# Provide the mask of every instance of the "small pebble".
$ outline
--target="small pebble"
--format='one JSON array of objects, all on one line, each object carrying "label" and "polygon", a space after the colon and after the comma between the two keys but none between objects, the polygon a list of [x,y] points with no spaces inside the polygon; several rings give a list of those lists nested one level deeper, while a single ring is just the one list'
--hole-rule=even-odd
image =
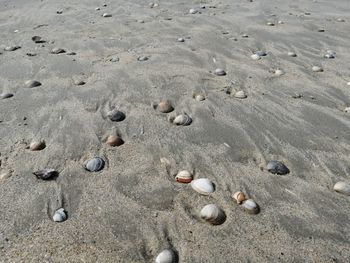
[{"label": "small pebble", "polygon": [[323,56],[326,58],[332,59],[335,58],[336,54],[336,52],[332,50],[327,50],[325,55]]},{"label": "small pebble", "polygon": [[147,61],[148,59],[148,57],[146,56],[140,56],[139,58],[138,56],[138,61]]},{"label": "small pebble", "polygon": [[45,43],[45,41],[39,36],[33,36],[32,39],[33,42],[38,43]]},{"label": "small pebble", "polygon": [[108,145],[113,147],[118,146],[120,146],[124,144],[124,142],[120,136],[115,134],[111,135],[107,138],[106,143]]},{"label": "small pebble", "polygon": [[32,57],[37,55],[38,54],[33,52],[29,52],[27,53],[26,54],[26,55]]},{"label": "small pebble", "polygon": [[4,171],[0,173],[0,180],[4,180],[7,179],[12,176],[12,171]]},{"label": "small pebble", "polygon": [[336,192],[346,195],[350,196],[350,184],[345,182],[337,182],[334,186],[333,188]]},{"label": "small pebble", "polygon": [[286,73],[282,70],[280,69],[276,69],[278,70],[275,70],[274,74],[277,76],[281,76],[285,74]]},{"label": "small pebble", "polygon": [[226,74],[226,73],[223,69],[219,68],[218,67],[215,71],[215,74],[218,76],[225,76]]},{"label": "small pebble", "polygon": [[56,11],[57,14],[62,14],[64,12],[61,10]]},{"label": "small pebble", "polygon": [[313,66],[312,69],[313,72],[323,72],[323,68],[319,66]]},{"label": "small pebble", "polygon": [[259,56],[267,56],[267,53],[264,51],[256,51],[255,54]]},{"label": "small pebble", "polygon": [[42,141],[34,141],[30,143],[29,148],[32,151],[38,151],[43,150],[46,146],[46,144],[44,140],[40,140]]},{"label": "small pebble", "polygon": [[76,80],[75,82],[74,80],[74,85],[78,85],[77,86],[81,85],[85,85],[87,83],[85,81],[81,80]]},{"label": "small pebble", "polygon": [[275,26],[275,24],[271,22],[270,22],[265,23],[269,26]]},{"label": "small pebble", "polygon": [[269,161],[266,167],[269,172],[273,174],[284,175],[288,174],[290,172],[289,170],[282,162],[273,160],[271,161]]},{"label": "small pebble", "polygon": [[251,57],[253,60],[259,60],[262,58],[257,54],[252,54]]},{"label": "small pebble", "polygon": [[47,180],[53,179],[58,176],[58,172],[56,170],[52,169],[46,169],[42,170],[39,170],[33,173],[38,179]]},{"label": "small pebble", "polygon": [[103,169],[105,165],[105,161],[102,158],[98,157],[94,157],[87,162],[85,166],[86,170],[90,171],[91,172],[97,172]]},{"label": "small pebble", "polygon": [[68,55],[72,55],[70,56],[75,55],[76,55],[76,52],[71,52],[73,51],[65,53]]},{"label": "small pebble", "polygon": [[98,11],[100,10],[100,7],[96,7],[95,10]]},{"label": "small pebble", "polygon": [[243,34],[242,37],[243,38],[247,38],[250,37],[246,34]]},{"label": "small pebble", "polygon": [[337,18],[337,20],[335,21],[340,22],[345,22],[345,20],[341,18]]}]

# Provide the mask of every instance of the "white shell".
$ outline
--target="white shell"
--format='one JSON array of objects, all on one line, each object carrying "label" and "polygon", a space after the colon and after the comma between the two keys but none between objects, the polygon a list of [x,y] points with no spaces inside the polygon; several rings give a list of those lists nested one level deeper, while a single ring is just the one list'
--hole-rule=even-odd
[{"label": "white shell", "polygon": [[350,82],[347,82],[347,85],[350,86]]},{"label": "white shell", "polygon": [[106,17],[112,17],[112,15],[108,13],[105,13],[101,16]]},{"label": "white shell", "polygon": [[350,112],[350,107],[347,107],[343,110],[346,112]]},{"label": "white shell", "polygon": [[6,172],[1,172],[0,175],[0,180],[3,180],[8,178],[11,177],[12,173],[12,171],[4,171]]},{"label": "white shell", "polygon": [[252,54],[251,57],[253,60],[260,60],[261,58],[262,57],[257,54]]},{"label": "white shell", "polygon": [[350,197],[350,184],[345,182],[337,182],[334,186],[333,190],[334,189],[337,192],[345,195],[349,195]]},{"label": "white shell", "polygon": [[199,12],[198,11],[192,8],[189,10],[190,15],[191,14],[195,14]]},{"label": "white shell", "polygon": [[239,98],[242,99],[247,98],[247,94],[242,90],[235,92],[234,95],[235,98]]},{"label": "white shell", "polygon": [[155,260],[155,263],[175,263],[176,257],[175,258],[175,253],[171,250],[169,249],[165,249],[167,250],[163,250],[160,254],[159,253]]},{"label": "white shell", "polygon": [[182,183],[190,183],[192,181],[193,177],[192,173],[186,170],[181,170],[183,171],[179,171],[177,175],[175,177],[176,181]]},{"label": "white shell", "polygon": [[288,56],[293,57],[297,57],[297,54],[294,52],[288,52],[288,54],[287,52]]},{"label": "white shell", "polygon": [[190,117],[186,114],[182,114],[177,116],[176,116],[174,120],[173,121],[174,124],[176,125],[180,125],[185,126],[190,125],[192,121],[191,117]]},{"label": "white shell", "polygon": [[183,38],[178,38],[177,41],[180,42],[185,42],[185,39]]},{"label": "white shell", "polygon": [[276,69],[278,70],[275,70],[275,75],[278,76],[284,75],[286,73],[282,70],[280,69]]},{"label": "white shell", "polygon": [[209,195],[215,191],[214,186],[212,182],[209,179],[205,178],[202,178],[194,180],[191,182],[191,186],[194,190],[203,195]]},{"label": "white shell", "polygon": [[313,66],[312,69],[313,72],[323,72],[323,68],[318,66]]},{"label": "white shell", "polygon": [[246,210],[249,213],[253,214],[257,214],[259,211],[260,210],[259,207],[255,201],[251,199],[248,199],[244,201],[242,205]]},{"label": "white shell", "polygon": [[269,26],[274,26],[275,24],[271,22],[270,22],[265,23]]},{"label": "white shell", "polygon": [[208,204],[201,209],[200,214],[201,218],[205,220],[214,225],[218,225],[223,223],[225,221],[226,217],[226,216],[223,210],[215,204]]},{"label": "white shell", "polygon": [[223,69],[219,68],[218,67],[215,71],[215,74],[218,76],[222,76],[226,75],[226,73]]},{"label": "white shell", "polygon": [[53,221],[58,222],[62,222],[66,220],[67,218],[67,216],[63,208],[59,208],[61,209],[58,209],[55,213],[53,217]]},{"label": "white shell", "polygon": [[195,96],[195,100],[200,101],[201,101],[205,100],[205,96],[201,94],[199,94]]}]

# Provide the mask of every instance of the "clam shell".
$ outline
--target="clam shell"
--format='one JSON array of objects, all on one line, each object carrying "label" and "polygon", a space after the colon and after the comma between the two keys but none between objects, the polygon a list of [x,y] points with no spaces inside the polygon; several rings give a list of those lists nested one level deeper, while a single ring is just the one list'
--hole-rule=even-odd
[{"label": "clam shell", "polygon": [[124,142],[121,137],[115,134],[112,135],[111,134],[108,138],[107,137],[106,144],[113,147],[116,146],[120,146],[125,143]]},{"label": "clam shell", "polygon": [[195,94],[195,100],[200,101],[201,101],[205,100],[205,96],[201,94],[197,94],[196,96]]},{"label": "clam shell", "polygon": [[246,201],[246,197],[244,193],[240,191],[236,192],[235,192],[232,197],[236,200],[237,204],[241,204],[245,199]]},{"label": "clam shell", "polygon": [[219,225],[225,222],[226,218],[225,212],[219,207],[215,204],[208,204],[201,209],[200,214],[201,218],[214,225]]},{"label": "clam shell", "polygon": [[346,195],[350,196],[350,184],[345,182],[337,182],[334,186],[334,188],[333,188],[336,192]]},{"label": "clam shell", "polygon": [[1,93],[0,95],[0,99],[5,99],[10,98],[14,96],[12,93]]},{"label": "clam shell", "polygon": [[257,54],[252,54],[251,57],[253,60],[260,60],[261,58],[262,57]]},{"label": "clam shell", "polygon": [[12,171],[3,171],[5,172],[1,172],[0,175],[0,180],[4,180],[7,179],[12,176]]},{"label": "clam shell", "polygon": [[313,72],[323,72],[323,68],[319,66],[313,66],[312,69]]},{"label": "clam shell", "polygon": [[106,13],[105,13],[101,16],[106,17],[112,17],[112,14]]},{"label": "clam shell", "polygon": [[157,107],[160,112],[164,113],[168,113],[174,110],[174,109],[170,101],[169,100],[165,100],[160,102],[159,103]]},{"label": "clam shell", "polygon": [[248,213],[252,214],[256,214],[259,213],[260,209],[257,203],[252,199],[248,199],[244,201],[242,205]]},{"label": "clam shell", "polygon": [[199,179],[198,179],[191,181],[191,187],[197,192],[203,195],[209,195],[215,191],[213,183],[208,179],[206,178],[201,178]]},{"label": "clam shell", "polygon": [[50,53],[52,54],[56,54],[65,53],[66,51],[64,49],[60,48],[53,48]]},{"label": "clam shell", "polygon": [[272,22],[267,22],[266,25],[271,26],[273,26],[276,25]]},{"label": "clam shell", "polygon": [[40,140],[42,141],[34,141],[30,143],[29,148],[32,151],[38,151],[43,150],[46,146],[46,144],[44,140]]},{"label": "clam shell", "polygon": [[175,178],[177,182],[182,183],[189,183],[193,180],[193,176],[192,173],[186,170],[183,170],[178,172]]},{"label": "clam shell", "polygon": [[165,249],[167,250],[164,250],[160,253],[158,255],[155,260],[155,263],[176,263],[176,256],[173,250],[169,249]]},{"label": "clam shell", "polygon": [[279,161],[272,160],[270,161],[269,161],[266,167],[269,172],[273,174],[284,175],[289,173],[290,172],[288,168],[281,162]]},{"label": "clam shell", "polygon": [[177,41],[180,42],[185,42],[185,39],[183,38],[178,38]]},{"label": "clam shell", "polygon": [[5,47],[4,50],[7,51],[14,51],[21,48],[20,46],[7,46],[9,47]]},{"label": "clam shell", "polygon": [[62,222],[66,220],[67,218],[67,216],[63,208],[58,209],[54,214],[53,217],[53,221],[58,222]]},{"label": "clam shell", "polygon": [[74,85],[81,86],[79,85],[84,85],[87,83],[85,81],[81,80],[76,80],[75,82],[74,80]]},{"label": "clam shell", "polygon": [[148,59],[148,57],[146,56],[140,56],[139,58],[138,56],[138,61],[147,61]]},{"label": "clam shell", "polygon": [[242,90],[235,92],[234,95],[235,98],[239,98],[242,99],[247,98],[247,97],[246,93]]},{"label": "clam shell", "polygon": [[32,40],[33,41],[36,43],[45,43],[45,41],[39,36],[34,36],[31,38]]},{"label": "clam shell", "polygon": [[261,56],[265,56],[268,54],[264,51],[258,50],[260,51],[256,51],[255,54],[261,57]]},{"label": "clam shell", "polygon": [[25,82],[25,86],[28,88],[32,88],[37,87],[42,85],[39,81],[33,80],[29,80]]},{"label": "clam shell", "polygon": [[189,11],[190,14],[194,14],[198,13],[198,10],[191,8]]},{"label": "clam shell", "polygon": [[285,72],[283,70],[279,69],[278,69],[274,71],[274,73],[276,76],[280,76],[285,74]]},{"label": "clam shell", "polygon": [[191,116],[190,118],[187,114],[182,114],[177,116],[176,116],[174,120],[173,121],[174,124],[177,125],[187,126],[191,124],[192,122]]},{"label": "clam shell", "polygon": [[85,166],[86,170],[90,171],[91,172],[97,172],[103,169],[105,165],[105,161],[102,158],[98,157],[94,157],[87,162]]},{"label": "clam shell", "polygon": [[288,52],[287,55],[291,57],[297,57],[297,54],[294,52]]},{"label": "clam shell", "polygon": [[107,113],[107,117],[112,121],[117,121],[115,122],[123,121],[125,118],[126,117],[124,113],[116,109],[114,109],[112,110]]},{"label": "clam shell", "polygon": [[350,112],[350,107],[346,107],[344,110],[344,112]]},{"label": "clam shell", "polygon": [[58,172],[56,170],[52,169],[46,169],[42,170],[39,170],[33,173],[38,179],[47,180],[53,179],[58,176]]},{"label": "clam shell", "polygon": [[222,76],[226,75],[226,73],[223,69],[219,68],[215,69],[215,72],[214,73],[218,76]]}]

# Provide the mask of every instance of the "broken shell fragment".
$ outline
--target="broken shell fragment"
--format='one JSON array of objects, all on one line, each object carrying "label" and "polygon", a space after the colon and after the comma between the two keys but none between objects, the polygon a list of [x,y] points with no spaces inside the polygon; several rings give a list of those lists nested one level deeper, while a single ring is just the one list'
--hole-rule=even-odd
[{"label": "broken shell fragment", "polygon": [[208,179],[206,178],[201,178],[199,179],[198,179],[191,181],[191,187],[197,192],[203,195],[209,195],[215,191],[213,183]]},{"label": "broken shell fragment", "polygon": [[105,162],[102,158],[98,157],[94,157],[87,162],[85,166],[86,170],[90,171],[91,172],[97,172],[103,169],[105,164]]},{"label": "broken shell fragment", "polygon": [[247,94],[242,90],[235,92],[233,96],[236,98],[242,99],[247,98]]},{"label": "broken shell fragment", "polygon": [[169,249],[165,249],[167,250],[164,250],[160,253],[158,255],[155,260],[155,263],[176,263],[176,256],[173,250]]},{"label": "broken shell fragment", "polygon": [[168,113],[174,110],[174,109],[170,101],[169,100],[166,100],[159,102],[158,106],[155,108],[158,108],[159,111],[163,113]]},{"label": "broken shell fragment", "polygon": [[208,204],[201,209],[200,214],[201,218],[214,225],[219,225],[225,222],[226,218],[225,212],[219,207],[215,204]]},{"label": "broken shell fragment", "polygon": [[179,172],[178,173],[175,178],[177,182],[182,183],[189,183],[193,180],[193,176],[192,173],[186,170],[183,170]]},{"label": "broken shell fragment", "polygon": [[58,209],[54,214],[53,217],[53,221],[58,222],[62,222],[66,220],[67,218],[67,216],[63,208]]},{"label": "broken shell fragment", "polygon": [[259,213],[260,209],[257,203],[252,199],[248,199],[244,201],[242,205],[248,213],[252,214],[256,214]]},{"label": "broken shell fragment", "polygon": [[215,74],[218,76],[225,76],[226,74],[226,73],[223,69],[219,68],[218,67],[215,71]]},{"label": "broken shell fragment", "polygon": [[173,124],[180,126],[180,125],[183,126],[187,126],[191,124],[192,122],[191,116],[190,118],[187,114],[182,114],[177,116],[172,120]]},{"label": "broken shell fragment", "polygon": [[266,167],[269,172],[273,174],[284,175],[289,173],[290,172],[288,168],[281,162],[279,161],[272,160],[270,161],[269,161]]},{"label": "broken shell fragment", "polygon": [[120,146],[125,143],[124,142],[121,137],[115,134],[112,135],[111,134],[108,138],[107,137],[106,144],[113,147],[116,146]]},{"label": "broken shell fragment", "polygon": [[29,80],[25,82],[25,86],[28,88],[32,88],[37,87],[42,85],[39,81],[33,80]]},{"label": "broken shell fragment", "polygon": [[47,180],[53,179],[58,176],[58,172],[56,170],[52,169],[46,169],[42,170],[39,170],[33,173],[38,179]]},{"label": "broken shell fragment", "polygon": [[114,109],[112,110],[107,113],[107,117],[112,121],[114,121],[119,122],[124,120],[126,116],[125,115],[124,113],[116,109]]},{"label": "broken shell fragment", "polygon": [[42,141],[34,141],[30,143],[29,148],[32,151],[38,151],[43,150],[46,146],[46,144],[44,140],[40,140]]},{"label": "broken shell fragment", "polygon": [[346,195],[350,196],[350,184],[345,182],[337,182],[334,186],[334,188],[333,188],[336,192]]},{"label": "broken shell fragment", "polygon": [[236,200],[237,204],[241,204],[245,199],[246,201],[246,197],[244,193],[240,191],[236,192],[235,192],[232,197]]}]

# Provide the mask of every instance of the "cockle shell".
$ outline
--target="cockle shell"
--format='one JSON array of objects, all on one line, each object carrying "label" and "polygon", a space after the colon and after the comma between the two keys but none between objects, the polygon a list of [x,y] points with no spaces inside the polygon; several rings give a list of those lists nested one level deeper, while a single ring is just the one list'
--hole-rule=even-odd
[{"label": "cockle shell", "polygon": [[269,161],[266,167],[269,172],[273,174],[284,175],[289,173],[290,172],[288,168],[281,162],[279,161],[272,160],[270,161]]},{"label": "cockle shell", "polygon": [[236,192],[235,192],[232,197],[236,200],[237,204],[241,204],[245,199],[246,201],[246,197],[244,193],[240,191]]},{"label": "cockle shell", "polygon": [[168,113],[174,110],[174,109],[170,101],[169,100],[165,100],[160,102],[159,103],[157,107],[160,112],[164,113]]},{"label": "cockle shell", "polygon": [[62,222],[66,220],[67,218],[67,216],[63,208],[58,209],[54,214],[53,217],[53,221],[58,222]]},{"label": "cockle shell", "polygon": [[253,60],[260,60],[261,58],[262,57],[257,54],[252,54],[251,57]]},{"label": "cockle shell", "polygon": [[350,196],[350,184],[345,182],[337,182],[334,186],[334,188],[333,188],[336,192],[346,195]]},{"label": "cockle shell", "polygon": [[256,214],[259,213],[260,209],[257,203],[252,199],[248,199],[244,201],[242,205],[248,213],[252,214]]},{"label": "cockle shell", "polygon": [[221,69],[222,68],[218,68],[214,70],[216,71],[214,73],[218,76],[222,76],[226,75],[226,74],[225,70]]},{"label": "cockle shell", "polygon": [[116,134],[113,134],[109,136],[106,141],[106,144],[113,147],[115,146],[119,146],[123,144],[124,144],[124,142],[121,137]]},{"label": "cockle shell", "polygon": [[247,97],[246,93],[242,90],[235,92],[233,96],[236,98],[242,99],[247,98]]},{"label": "cockle shell", "polygon": [[219,207],[215,204],[209,204],[205,206],[204,206],[200,212],[200,214],[201,218],[214,225],[219,225],[225,222],[226,218],[225,212]]},{"label": "cockle shell", "polygon": [[97,172],[103,169],[105,164],[105,162],[102,158],[98,157],[94,157],[87,162],[85,166],[86,170],[93,172]]},{"label": "cockle shell", "polygon": [[115,122],[123,121],[125,118],[126,117],[124,113],[116,109],[114,109],[112,110],[107,113],[107,117],[112,121],[117,121]]},{"label": "cockle shell", "polygon": [[176,125],[188,126],[189,125],[193,122],[192,121],[191,117],[190,117],[186,114],[182,114],[177,116],[176,116],[172,122]]},{"label": "cockle shell", "polygon": [[52,54],[56,54],[65,53],[66,51],[64,49],[60,48],[53,48],[50,53]]},{"label": "cockle shell", "polygon": [[169,249],[166,249],[159,253],[155,260],[155,263],[176,263],[176,256],[173,250]]},{"label": "cockle shell", "polygon": [[313,72],[323,72],[323,68],[319,66],[313,66],[312,69]]},{"label": "cockle shell", "polygon": [[35,80],[29,80],[25,82],[25,86],[28,88],[32,88],[37,87],[42,85],[39,81]]},{"label": "cockle shell", "polygon": [[7,179],[12,176],[12,171],[3,171],[1,172],[0,173],[0,180],[4,180]]},{"label": "cockle shell", "polygon": [[287,55],[291,57],[297,57],[297,54],[294,52],[288,52]]},{"label": "cockle shell", "polygon": [[40,140],[42,141],[34,141],[30,143],[29,148],[32,151],[38,151],[43,150],[46,146],[46,144],[44,140]]},{"label": "cockle shell", "polygon": [[201,178],[199,179],[198,179],[191,181],[191,186],[194,190],[203,195],[209,195],[215,191],[213,183],[208,179],[206,178]]},{"label": "cockle shell", "polygon": [[177,182],[182,183],[189,183],[193,180],[193,176],[192,173],[186,170],[183,170],[178,172],[175,178]]},{"label": "cockle shell", "polygon": [[38,179],[47,180],[53,179],[58,176],[59,173],[56,170],[52,169],[46,169],[42,170],[39,170],[33,173]]},{"label": "cockle shell", "polygon": [[194,14],[198,13],[198,10],[191,8],[189,11],[190,14]]},{"label": "cockle shell", "polygon": [[0,95],[0,99],[5,99],[10,98],[14,96],[12,93],[1,93]]}]

